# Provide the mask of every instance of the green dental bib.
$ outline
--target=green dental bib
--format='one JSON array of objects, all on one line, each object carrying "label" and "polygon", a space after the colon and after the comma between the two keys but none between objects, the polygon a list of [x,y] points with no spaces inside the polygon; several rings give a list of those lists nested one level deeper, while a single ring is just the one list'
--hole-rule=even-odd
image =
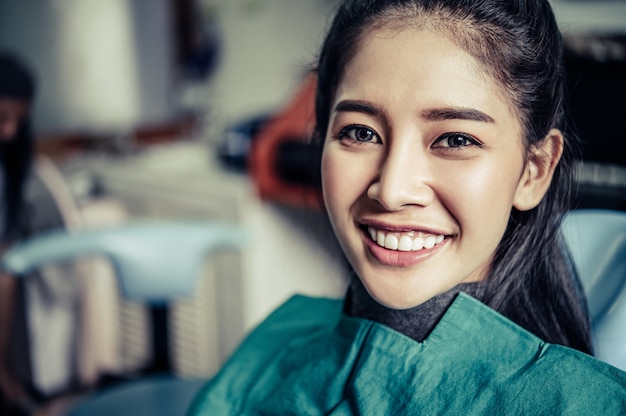
[{"label": "green dental bib", "polygon": [[466,294],[460,293],[426,341],[419,343],[382,325],[362,319],[341,315],[342,301],[295,296],[277,310],[252,332],[222,369],[198,394],[189,415],[472,415],[526,414],[609,415],[626,414],[626,373],[575,350],[546,343]]}]

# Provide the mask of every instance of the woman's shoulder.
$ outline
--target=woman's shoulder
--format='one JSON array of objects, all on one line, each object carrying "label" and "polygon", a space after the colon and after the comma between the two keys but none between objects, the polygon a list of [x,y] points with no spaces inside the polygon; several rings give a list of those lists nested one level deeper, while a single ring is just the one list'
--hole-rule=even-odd
[{"label": "woman's shoulder", "polygon": [[288,385],[286,374],[293,374],[305,372],[305,363],[315,364],[324,360],[325,353],[324,346],[333,337],[328,335],[335,329],[341,316],[342,300],[295,295],[275,310],[248,335],[218,373],[203,388],[196,397],[189,414],[218,414],[222,415],[239,414],[248,414],[248,406],[255,408],[255,401],[261,396],[271,395],[281,385]]},{"label": "woman's shoulder", "polygon": [[[565,346],[547,343],[513,321],[468,295],[461,292],[426,341],[437,344],[448,343],[462,335],[465,340],[464,344],[488,353],[498,365],[506,364],[527,363],[525,367],[532,365],[540,368],[544,366],[554,368],[568,366],[572,369],[577,368],[593,372],[607,373],[611,377],[624,378],[626,372],[616,368],[587,354]],[[455,353],[460,352],[453,347]]]},{"label": "woman's shoulder", "polygon": [[283,345],[288,340],[297,338],[302,335],[326,331],[330,328],[334,327],[341,314],[343,301],[339,299],[294,295],[276,309],[251,332],[242,345],[244,347],[251,343],[256,350],[260,344],[267,345]]},{"label": "woman's shoulder", "polygon": [[[548,406],[563,405],[578,409],[601,409],[603,405],[606,410],[603,414],[625,414],[626,410],[626,372],[586,354],[568,347],[546,343],[509,319],[469,296],[461,294],[453,304],[431,336],[437,339],[432,342],[450,341],[462,334],[466,341],[468,365],[480,366],[481,370],[477,374],[491,371],[495,382],[492,386],[500,391],[509,400],[525,398],[529,401],[537,400]],[[459,356],[460,352],[457,348],[452,354]]]},{"label": "woman's shoulder", "polygon": [[586,354],[564,346],[552,344],[546,344],[526,373],[526,378],[545,382],[542,387],[536,386],[537,394],[545,394],[545,389],[557,386],[562,394],[571,398],[582,397],[590,398],[595,396],[597,401],[620,399],[622,414],[626,414],[626,372],[596,358]]},{"label": "woman's shoulder", "polygon": [[302,351],[301,345],[311,344],[313,339],[323,337],[334,329],[341,314],[342,301],[338,299],[322,298],[316,298],[299,295],[295,295],[275,310],[255,328],[246,337],[226,364],[223,369],[238,368],[243,361],[249,373],[256,366],[265,367],[266,363],[276,359],[280,351]]}]

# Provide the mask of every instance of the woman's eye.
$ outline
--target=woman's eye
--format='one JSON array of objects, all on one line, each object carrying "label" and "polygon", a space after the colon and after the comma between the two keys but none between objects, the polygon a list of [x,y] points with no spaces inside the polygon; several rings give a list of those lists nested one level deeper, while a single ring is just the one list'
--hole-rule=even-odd
[{"label": "woman's eye", "polygon": [[364,143],[381,143],[380,139],[377,134],[372,130],[366,127],[358,126],[350,126],[342,129],[339,135],[339,138],[343,139],[345,138],[353,140],[357,142]]},{"label": "woman's eye", "polygon": [[438,148],[461,148],[474,145],[480,145],[477,141],[471,137],[463,134],[457,133],[449,133],[445,134],[438,138],[433,147]]}]

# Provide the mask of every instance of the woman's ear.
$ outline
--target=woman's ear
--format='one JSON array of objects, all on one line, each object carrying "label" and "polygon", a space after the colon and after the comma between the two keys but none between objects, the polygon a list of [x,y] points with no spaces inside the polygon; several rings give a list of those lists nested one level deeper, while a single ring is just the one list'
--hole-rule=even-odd
[{"label": "woman's ear", "polygon": [[524,172],[520,180],[514,196],[513,206],[520,211],[527,211],[536,207],[540,202],[546,193],[551,183],[555,169],[561,157],[564,139],[560,130],[556,129],[551,129],[547,136],[541,141],[532,146],[528,156]]}]

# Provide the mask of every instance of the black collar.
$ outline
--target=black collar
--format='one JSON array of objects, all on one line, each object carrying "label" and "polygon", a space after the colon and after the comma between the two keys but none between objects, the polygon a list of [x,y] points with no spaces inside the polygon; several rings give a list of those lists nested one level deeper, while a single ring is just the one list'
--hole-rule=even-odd
[{"label": "black collar", "polygon": [[397,310],[386,307],[377,302],[367,291],[357,276],[352,273],[351,282],[343,306],[343,311],[346,315],[365,319],[380,323],[405,335],[419,342],[427,338],[430,333],[440,320],[457,296],[459,292],[463,292],[479,300],[485,298],[486,284],[482,282],[466,283],[458,285],[448,291],[436,296],[413,308],[402,310]]}]

